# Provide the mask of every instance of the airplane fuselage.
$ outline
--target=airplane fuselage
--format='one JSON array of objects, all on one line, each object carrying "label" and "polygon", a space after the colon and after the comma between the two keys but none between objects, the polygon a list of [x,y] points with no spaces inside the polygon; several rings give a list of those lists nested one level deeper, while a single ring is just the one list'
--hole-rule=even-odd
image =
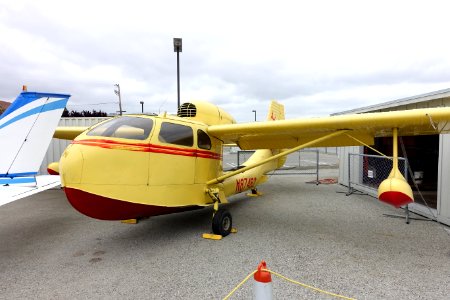
[{"label": "airplane fuselage", "polygon": [[[65,151],[61,158],[59,167],[62,185],[69,201],[79,212],[94,218],[108,220],[116,220],[133,219],[199,208],[210,205],[213,201],[207,191],[207,182],[223,174],[222,157],[222,141],[208,135],[206,124],[188,119],[172,116],[155,116],[136,115],[115,118],[99,124],[78,136]],[[226,201],[226,196],[245,191],[254,187],[264,179],[264,173],[277,167],[275,163],[269,163],[265,167],[253,169],[237,175],[214,185],[221,191],[222,201]],[[272,156],[272,150],[258,150],[257,159]]]}]

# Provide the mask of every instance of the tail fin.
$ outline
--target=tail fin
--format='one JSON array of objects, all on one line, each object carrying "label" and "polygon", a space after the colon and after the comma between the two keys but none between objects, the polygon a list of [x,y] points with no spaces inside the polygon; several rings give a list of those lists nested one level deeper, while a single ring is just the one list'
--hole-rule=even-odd
[{"label": "tail fin", "polygon": [[38,171],[59,120],[70,96],[71,95],[45,93],[27,92],[22,92],[16,99],[0,117],[0,185],[9,185],[13,184],[26,185],[36,185],[35,175]]},{"label": "tail fin", "polygon": [[267,119],[268,121],[283,120],[285,119],[284,107],[285,106],[281,104],[274,100],[272,100],[269,109]]},{"label": "tail fin", "polygon": [[[267,119],[269,121],[284,120],[285,116],[284,105],[281,104],[274,100],[272,100],[269,109]],[[285,164],[287,157],[283,156],[284,157],[280,157],[277,161],[277,167],[275,168],[280,168]],[[280,151],[280,149],[272,149],[272,155],[278,154]]]}]

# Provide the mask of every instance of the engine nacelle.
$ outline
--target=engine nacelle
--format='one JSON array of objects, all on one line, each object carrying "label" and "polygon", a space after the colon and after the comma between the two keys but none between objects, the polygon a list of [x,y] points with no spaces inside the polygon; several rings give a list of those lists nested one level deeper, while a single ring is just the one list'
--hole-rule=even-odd
[{"label": "engine nacelle", "polygon": [[188,103],[183,103],[178,109],[177,116],[190,119],[204,123],[208,125],[231,124],[235,124],[236,122],[232,116],[217,106],[213,104],[207,102],[201,101],[193,101]]}]

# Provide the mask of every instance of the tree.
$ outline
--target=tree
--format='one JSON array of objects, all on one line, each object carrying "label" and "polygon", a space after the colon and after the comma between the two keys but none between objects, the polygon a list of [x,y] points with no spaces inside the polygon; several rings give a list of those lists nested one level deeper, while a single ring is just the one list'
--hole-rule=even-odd
[{"label": "tree", "polygon": [[70,112],[65,108],[63,113],[62,116],[63,117],[107,117],[107,113],[100,110],[99,111],[95,110],[91,111],[84,110],[80,112],[73,110],[70,111]]}]

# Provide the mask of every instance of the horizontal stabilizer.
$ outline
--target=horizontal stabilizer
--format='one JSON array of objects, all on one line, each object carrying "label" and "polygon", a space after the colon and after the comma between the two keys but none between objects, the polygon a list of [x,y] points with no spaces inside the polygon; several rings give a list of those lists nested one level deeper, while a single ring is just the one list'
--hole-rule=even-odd
[{"label": "horizontal stabilizer", "polygon": [[9,186],[7,185],[22,186],[29,186],[33,187],[36,186],[36,177],[34,176],[16,176],[14,177],[0,177],[0,185]]},{"label": "horizontal stabilizer", "polygon": [[40,176],[32,177],[35,181],[35,186],[15,185],[10,185],[6,186],[2,184],[0,187],[0,206],[14,201],[40,192],[60,185],[60,177],[52,175],[44,175]]}]

